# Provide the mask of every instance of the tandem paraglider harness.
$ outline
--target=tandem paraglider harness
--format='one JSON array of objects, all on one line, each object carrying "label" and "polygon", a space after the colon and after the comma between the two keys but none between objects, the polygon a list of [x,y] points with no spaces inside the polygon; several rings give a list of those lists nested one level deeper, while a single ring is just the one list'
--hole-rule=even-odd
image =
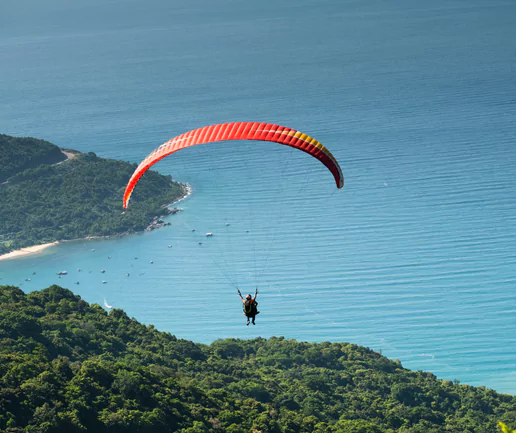
[{"label": "tandem paraglider harness", "polygon": [[249,300],[246,300],[243,307],[244,314],[248,317],[252,317],[260,313],[257,310],[258,302],[252,299]]},{"label": "tandem paraglider harness", "polygon": [[[251,318],[256,315],[260,312],[257,310],[258,302],[255,301],[255,299],[246,299],[243,305],[243,311],[245,316],[249,318]],[[239,295],[242,296],[240,290],[238,290]],[[257,293],[256,291],[255,295],[255,297]]]}]

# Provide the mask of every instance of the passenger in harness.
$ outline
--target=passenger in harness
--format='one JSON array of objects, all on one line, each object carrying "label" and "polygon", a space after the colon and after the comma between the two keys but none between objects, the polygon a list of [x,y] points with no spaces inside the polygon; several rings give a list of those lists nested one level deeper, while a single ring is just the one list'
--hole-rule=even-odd
[{"label": "passenger in harness", "polygon": [[246,298],[244,299],[239,289],[238,293],[242,301],[244,314],[247,319],[246,325],[249,325],[251,318],[252,320],[252,324],[255,325],[255,316],[260,313],[257,310],[258,302],[257,304],[256,299],[258,292],[258,289],[256,289],[253,299],[250,294],[246,295]]}]

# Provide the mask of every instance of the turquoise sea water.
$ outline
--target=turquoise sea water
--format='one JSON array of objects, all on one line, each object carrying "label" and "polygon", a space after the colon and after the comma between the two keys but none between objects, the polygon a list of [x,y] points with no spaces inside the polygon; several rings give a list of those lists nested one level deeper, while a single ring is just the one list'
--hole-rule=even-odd
[{"label": "turquoise sea water", "polygon": [[[28,292],[56,283],[68,287],[91,303],[110,304],[142,322],[197,342],[210,342],[218,338],[280,335],[306,341],[346,341],[371,347],[411,368],[431,371],[440,377],[516,394],[516,51],[515,2],[498,0],[376,1],[269,1],[255,2],[194,0],[189,2],[94,0],[87,3],[25,0],[0,4],[0,133],[44,138],[60,146],[95,152],[100,156],[138,162],[162,142],[189,129],[224,121],[264,120],[299,129],[323,142],[341,162],[346,180],[345,189],[336,192],[332,177],[321,164],[300,152],[268,143],[238,142],[196,147],[159,163],[155,169],[192,185],[193,194],[177,205],[185,210],[169,218],[171,227],[119,239],[67,242],[36,256],[0,262],[0,284],[20,284]],[[258,326],[246,328],[234,286],[250,292],[260,286]],[[59,279],[56,272],[68,269],[69,275]]]}]

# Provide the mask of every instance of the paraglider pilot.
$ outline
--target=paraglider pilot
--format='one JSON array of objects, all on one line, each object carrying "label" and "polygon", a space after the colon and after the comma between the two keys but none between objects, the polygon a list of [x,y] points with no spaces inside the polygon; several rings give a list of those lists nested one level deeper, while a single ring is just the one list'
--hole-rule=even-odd
[{"label": "paraglider pilot", "polygon": [[255,325],[255,316],[260,313],[257,310],[258,303],[256,302],[256,298],[258,293],[258,289],[256,289],[255,293],[253,298],[250,293],[246,295],[245,300],[243,297],[239,289],[238,293],[242,301],[244,314],[247,319],[246,325],[249,325],[251,319],[253,325]]}]

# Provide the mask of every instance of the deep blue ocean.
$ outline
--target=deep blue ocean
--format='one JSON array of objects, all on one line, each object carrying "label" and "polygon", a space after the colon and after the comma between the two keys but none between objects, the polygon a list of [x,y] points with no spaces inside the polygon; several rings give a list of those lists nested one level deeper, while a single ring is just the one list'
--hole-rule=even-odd
[{"label": "deep blue ocean", "polygon": [[[323,142],[340,162],[347,184],[337,191],[331,174],[317,161],[300,151],[269,143],[233,142],[192,148],[161,161],[154,168],[192,186],[193,194],[176,205],[184,210],[168,218],[171,226],[125,238],[64,243],[35,256],[0,262],[0,284],[20,285],[27,292],[58,284],[71,289],[89,302],[121,308],[138,321],[203,344],[225,337],[244,338],[282,336],[302,341],[345,341],[373,348],[411,369],[431,371],[439,377],[516,394],[516,25],[516,3],[512,0],[361,0],[264,0],[257,2],[230,0],[101,0],[86,2],[19,0],[0,3],[0,133],[43,138],[62,147],[94,152],[103,157],[138,162],[166,140],[187,130],[219,122],[256,120],[282,124],[302,131]],[[258,325],[246,327],[236,287],[245,292],[260,288]],[[70,273],[61,279],[55,274],[63,269]]]}]

